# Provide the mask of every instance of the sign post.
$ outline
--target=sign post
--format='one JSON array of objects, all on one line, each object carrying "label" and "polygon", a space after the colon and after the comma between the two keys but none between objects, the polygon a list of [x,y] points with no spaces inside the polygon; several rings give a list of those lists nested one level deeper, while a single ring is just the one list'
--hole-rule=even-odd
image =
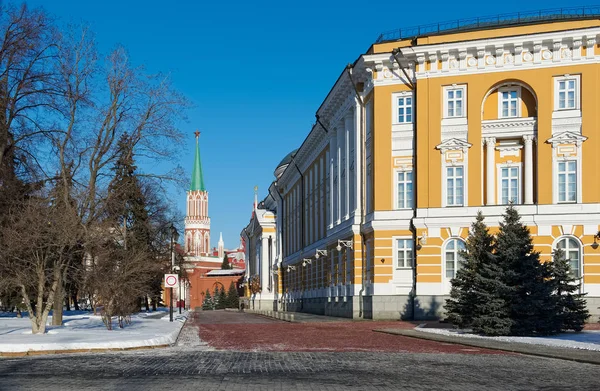
[{"label": "sign post", "polygon": [[178,286],[179,282],[178,275],[176,274],[165,274],[164,279],[164,284],[165,288],[169,288],[170,300],[169,312],[170,318],[170,322],[173,322],[173,288]]}]

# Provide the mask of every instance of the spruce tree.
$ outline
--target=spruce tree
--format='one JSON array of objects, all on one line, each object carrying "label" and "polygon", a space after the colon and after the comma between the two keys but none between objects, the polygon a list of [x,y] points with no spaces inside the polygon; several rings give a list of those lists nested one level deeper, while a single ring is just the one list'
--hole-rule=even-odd
[{"label": "spruce tree", "polygon": [[202,307],[203,310],[214,310],[214,302],[212,298],[209,290],[207,288],[203,302]]},{"label": "spruce tree", "polygon": [[479,211],[477,215],[476,220],[472,225],[466,243],[466,250],[461,255],[464,259],[462,267],[457,270],[456,276],[451,282],[452,285],[450,295],[451,297],[446,302],[447,317],[450,322],[461,328],[472,327],[473,319],[477,317],[476,309],[483,304],[475,285],[478,281],[477,275],[481,264],[490,260],[492,255],[492,247],[493,237],[489,234],[488,229],[484,222],[483,214]]},{"label": "spruce tree", "polygon": [[564,251],[560,249],[555,249],[551,266],[552,283],[554,290],[556,307],[554,321],[555,332],[570,330],[579,331],[583,329],[585,322],[590,316],[586,306],[585,294],[580,293],[580,279],[573,276],[570,269],[569,260],[566,259]]},{"label": "spruce tree", "polygon": [[533,241],[528,228],[521,221],[521,217],[512,204],[507,207],[501,223],[496,243],[496,251],[499,265],[502,269],[502,279],[509,289],[504,290],[501,296],[507,300],[510,310],[510,317],[513,322],[511,329],[511,335],[530,335],[539,334],[543,335],[552,333],[552,319],[554,307],[554,300],[552,296],[552,284],[550,280],[550,269],[548,265],[540,262],[539,252],[533,250]]},{"label": "spruce tree", "polygon": [[216,309],[225,309],[227,305],[227,298],[224,287],[219,288],[217,287],[215,291],[218,298],[216,305]]},{"label": "spruce tree", "polygon": [[227,254],[225,254],[222,262],[221,269],[231,269],[231,266],[229,262]]},{"label": "spruce tree", "polygon": [[231,282],[227,293],[227,308],[238,308],[239,304],[239,297],[238,292],[235,286],[234,282]]}]

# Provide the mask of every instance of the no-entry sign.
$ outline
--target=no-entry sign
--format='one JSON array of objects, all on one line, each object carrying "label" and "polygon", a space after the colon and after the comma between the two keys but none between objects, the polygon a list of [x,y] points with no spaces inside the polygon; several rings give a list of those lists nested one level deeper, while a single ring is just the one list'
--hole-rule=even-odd
[{"label": "no-entry sign", "polygon": [[170,288],[177,287],[179,282],[177,274],[165,274],[164,281],[165,288]]}]

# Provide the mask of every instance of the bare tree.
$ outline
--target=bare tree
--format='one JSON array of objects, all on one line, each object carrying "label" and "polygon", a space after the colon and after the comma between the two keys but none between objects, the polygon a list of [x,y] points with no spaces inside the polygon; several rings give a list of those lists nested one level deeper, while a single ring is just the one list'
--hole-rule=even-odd
[{"label": "bare tree", "polygon": [[40,114],[50,106],[53,97],[56,93],[54,66],[57,54],[54,38],[55,31],[48,16],[42,10],[31,10],[25,5],[19,6],[0,6],[0,164],[4,164],[6,159],[17,158],[25,166],[38,169],[42,168],[35,150],[36,143],[47,130],[43,123],[45,116]]},{"label": "bare tree", "polygon": [[19,289],[32,324],[32,333],[44,333],[49,312],[52,307],[55,295],[72,255],[72,248],[77,246],[76,238],[79,227],[77,216],[59,205],[53,204],[52,200],[47,197],[32,197],[24,201],[24,205],[20,208],[14,208],[7,212],[10,224],[1,228],[0,235],[0,250],[1,258],[0,267],[5,278],[13,286]]}]

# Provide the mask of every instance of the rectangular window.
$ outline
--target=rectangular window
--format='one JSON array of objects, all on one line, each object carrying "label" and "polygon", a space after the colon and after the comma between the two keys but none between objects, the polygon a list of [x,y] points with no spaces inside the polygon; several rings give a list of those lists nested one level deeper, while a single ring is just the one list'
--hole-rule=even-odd
[{"label": "rectangular window", "polygon": [[397,239],[397,259],[396,268],[408,268],[413,266],[413,241],[409,239]]},{"label": "rectangular window", "polygon": [[577,202],[577,162],[572,160],[573,161],[566,161],[558,162],[558,190],[559,202]]},{"label": "rectangular window", "polygon": [[519,203],[519,167],[514,166],[510,167],[501,167],[501,200],[502,204],[508,204],[511,202],[515,203]]},{"label": "rectangular window", "polygon": [[402,172],[397,172],[397,209],[409,209],[413,207],[413,186],[412,171],[406,171]]},{"label": "rectangular window", "polygon": [[519,95],[518,90],[514,89],[512,90],[505,90],[500,92],[500,102],[501,110],[500,117],[505,118],[518,117],[519,111]]},{"label": "rectangular window", "polygon": [[464,181],[463,166],[457,167],[447,167],[446,177],[447,185],[447,206],[462,206],[464,201]]},{"label": "rectangular window", "polygon": [[413,110],[412,109],[412,97],[408,96],[397,97],[397,123],[412,123]]},{"label": "rectangular window", "polygon": [[558,109],[576,109],[576,79],[566,79],[564,80],[558,80]]},{"label": "rectangular window", "polygon": [[464,88],[458,88],[456,89],[448,89],[446,98],[447,110],[447,117],[464,117]]}]

